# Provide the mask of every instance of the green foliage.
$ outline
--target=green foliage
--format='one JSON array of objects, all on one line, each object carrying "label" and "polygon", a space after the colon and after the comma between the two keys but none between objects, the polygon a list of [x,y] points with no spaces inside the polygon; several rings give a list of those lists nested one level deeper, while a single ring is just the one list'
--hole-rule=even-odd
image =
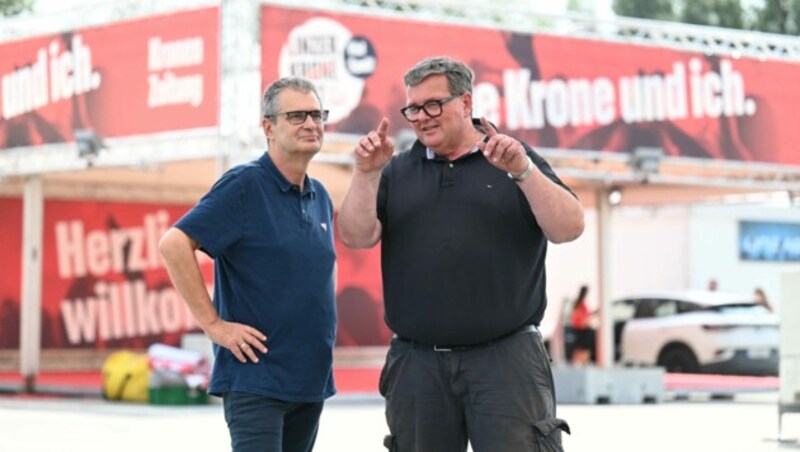
[{"label": "green foliage", "polygon": [[33,0],[0,0],[0,16],[11,16],[27,11],[31,11],[33,4]]},{"label": "green foliage", "polygon": [[800,0],[765,0],[763,7],[756,12],[756,17],[753,29],[767,32],[785,34],[800,34]]},{"label": "green foliage", "polygon": [[617,15],[632,17],[671,21],[677,20],[673,8],[673,2],[669,0],[614,0],[613,4],[613,8]]},{"label": "green foliage", "polygon": [[790,18],[790,23],[793,27],[795,35],[800,35],[800,0],[792,0],[791,5],[791,9],[793,13],[793,17]]},{"label": "green foliage", "polygon": [[745,12],[741,5],[739,0],[707,0],[705,1],[687,1],[685,6],[682,11],[680,16],[681,22],[693,24],[714,26],[728,28],[745,29]]},{"label": "green foliage", "polygon": [[757,6],[752,6],[748,12],[742,5],[742,0],[614,0],[613,7],[616,15],[670,21],[676,21],[693,24],[739,29],[746,29],[781,34],[800,35],[800,0],[765,0]]}]

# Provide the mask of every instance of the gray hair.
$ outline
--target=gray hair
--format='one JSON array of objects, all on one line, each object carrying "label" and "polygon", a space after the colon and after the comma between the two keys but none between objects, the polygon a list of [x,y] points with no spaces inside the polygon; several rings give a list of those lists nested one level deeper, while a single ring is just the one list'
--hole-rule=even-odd
[{"label": "gray hair", "polygon": [[279,112],[280,106],[278,100],[279,94],[285,89],[290,89],[304,93],[313,93],[322,107],[322,102],[320,96],[314,84],[306,79],[298,77],[284,77],[275,81],[267,87],[262,97],[261,106],[261,113],[262,117],[270,117]]},{"label": "gray hair", "polygon": [[451,95],[460,95],[468,92],[472,93],[473,72],[467,65],[461,62],[445,56],[427,58],[419,62],[404,75],[404,83],[406,87],[412,87],[417,85],[429,76],[433,75],[444,74],[447,78]]}]

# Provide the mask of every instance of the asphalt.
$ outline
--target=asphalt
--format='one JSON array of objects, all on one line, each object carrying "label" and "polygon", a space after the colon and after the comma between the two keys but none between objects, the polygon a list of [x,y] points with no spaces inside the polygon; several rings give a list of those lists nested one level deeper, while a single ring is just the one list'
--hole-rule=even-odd
[{"label": "asphalt", "polygon": [[[677,451],[682,452],[703,451],[748,452],[800,450],[796,440],[800,435],[800,414],[785,414],[783,420],[783,442],[778,441],[777,391],[731,395],[730,400],[716,400],[701,395],[649,405],[559,405],[559,415],[570,423],[573,434],[564,438],[565,450],[575,452],[585,451],[642,452]],[[20,452],[33,451],[121,452],[160,451],[230,451],[221,405],[217,403],[201,406],[160,406],[102,401],[96,398],[59,398],[4,395],[0,397],[0,451]],[[315,452],[337,452],[382,451],[382,439],[386,432],[381,398],[371,395],[336,396],[325,405]]]}]

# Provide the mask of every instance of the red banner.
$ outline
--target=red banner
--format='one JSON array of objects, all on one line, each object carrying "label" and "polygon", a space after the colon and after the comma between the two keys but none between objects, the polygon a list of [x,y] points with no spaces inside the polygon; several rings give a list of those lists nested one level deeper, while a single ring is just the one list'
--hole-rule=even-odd
[{"label": "red banner", "polygon": [[[42,322],[41,344],[43,349],[86,348],[110,349],[119,348],[145,348],[154,341],[179,346],[181,334],[196,327],[193,317],[180,296],[172,286],[158,254],[157,243],[164,231],[191,206],[83,201],[53,201],[45,203],[43,247]],[[0,230],[4,234],[0,246],[14,245],[14,249],[3,249],[5,259],[13,264],[0,276],[0,295],[3,299],[0,314],[0,348],[13,349],[19,346],[20,276],[21,248],[21,203],[17,200],[0,200]],[[205,279],[210,285],[213,280],[213,263],[207,258],[201,261]]]},{"label": "red banner", "polygon": [[326,108],[331,109],[330,131],[363,134],[376,126],[381,116],[389,117],[392,134],[407,126],[399,111],[405,104],[404,73],[423,57],[448,54],[469,64],[475,72],[475,116],[485,115],[504,131],[539,147],[628,152],[639,146],[660,147],[669,156],[800,164],[800,154],[793,150],[800,137],[793,108],[800,103],[800,90],[793,89],[800,76],[800,64],[726,57],[637,45],[510,32],[446,24],[317,12],[264,6],[262,10],[262,78],[265,84],[279,76],[298,75],[314,80],[320,88]]},{"label": "red banner", "polygon": [[381,273],[380,246],[365,250],[354,250],[346,247],[339,241],[338,230],[335,239],[337,258],[337,308],[338,320],[336,345],[341,346],[387,346],[392,334],[384,322],[384,315]]},{"label": "red banner", "polygon": [[[172,286],[163,264],[157,247],[160,237],[190,206],[95,202],[48,201],[44,223],[43,310],[43,329],[42,348],[95,347],[99,348],[146,347],[153,342],[179,345],[181,334],[196,327],[194,319],[180,296]],[[212,281],[213,264],[207,257],[201,264],[207,281]]]},{"label": "red banner", "polygon": [[0,349],[15,349],[19,347],[20,331],[19,325],[21,290],[22,236],[22,200],[17,198],[0,198],[0,254],[3,258],[4,263],[3,268],[0,272]]},{"label": "red banner", "polygon": [[[192,206],[116,202],[47,200],[45,204],[43,247],[42,324],[42,348],[47,349],[86,348],[93,349],[144,348],[156,342],[179,346],[182,333],[195,328],[194,319],[182,299],[172,285],[158,253],[157,244],[161,234]],[[337,297],[339,324],[337,345],[387,345],[391,334],[383,323],[382,290],[380,279],[380,257],[378,249],[355,251],[343,247],[337,239]],[[22,201],[15,198],[0,198],[0,252],[8,264],[0,274],[0,349],[13,350],[19,347],[21,293],[22,225]],[[205,280],[210,292],[213,282],[213,262],[202,253],[198,253]]]},{"label": "red banner", "polygon": [[216,126],[218,122],[218,8],[208,8],[97,27],[70,31],[62,34],[0,44],[0,148],[72,141],[75,129],[91,129],[102,137],[115,137],[175,130]]}]

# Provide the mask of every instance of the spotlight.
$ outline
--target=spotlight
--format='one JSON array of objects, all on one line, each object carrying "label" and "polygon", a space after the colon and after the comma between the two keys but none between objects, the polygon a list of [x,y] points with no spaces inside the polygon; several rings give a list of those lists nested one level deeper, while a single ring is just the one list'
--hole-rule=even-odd
[{"label": "spotlight", "polygon": [[76,129],[74,132],[74,137],[79,157],[86,158],[96,157],[100,150],[107,147],[102,140],[93,130],[87,129]]},{"label": "spotlight", "polygon": [[622,193],[620,187],[612,187],[608,194],[608,201],[610,205],[615,206],[620,204],[622,199]]},{"label": "spotlight", "polygon": [[651,147],[639,147],[634,149],[630,157],[629,164],[635,171],[646,174],[653,174],[659,172],[660,163],[664,156],[663,149]]}]

